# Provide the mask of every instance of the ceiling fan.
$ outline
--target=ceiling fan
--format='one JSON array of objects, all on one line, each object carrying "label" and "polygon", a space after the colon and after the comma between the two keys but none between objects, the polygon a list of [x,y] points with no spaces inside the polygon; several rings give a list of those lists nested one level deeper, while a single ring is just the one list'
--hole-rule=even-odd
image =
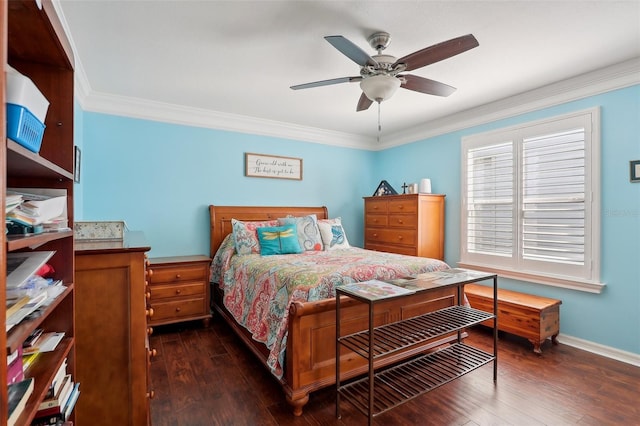
[{"label": "ceiling fan", "polygon": [[390,44],[390,34],[383,32],[376,32],[368,38],[369,45],[379,53],[371,56],[345,37],[338,35],[324,37],[330,44],[361,67],[359,76],[345,77],[319,81],[291,86],[295,90],[348,82],[360,82],[360,86],[363,92],[358,102],[356,110],[361,111],[368,109],[373,101],[380,102],[391,97],[399,87],[427,94],[439,96],[448,96],[457,89],[440,82],[414,75],[401,73],[414,70],[440,61],[464,52],[478,46],[478,42],[474,36],[470,34],[462,36],[427,47],[398,59],[381,52]]}]

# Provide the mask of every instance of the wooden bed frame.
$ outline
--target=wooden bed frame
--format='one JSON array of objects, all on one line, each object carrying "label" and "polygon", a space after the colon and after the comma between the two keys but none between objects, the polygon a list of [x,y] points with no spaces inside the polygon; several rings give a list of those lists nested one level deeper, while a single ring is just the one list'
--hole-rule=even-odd
[{"label": "wooden bed frame", "polygon": [[[335,298],[310,302],[294,302],[290,308],[287,344],[285,355],[284,375],[280,381],[288,402],[293,408],[294,415],[300,416],[311,392],[335,383]],[[289,215],[298,216],[316,214],[319,219],[329,218],[326,207],[210,206],[210,253],[213,258],[226,235],[232,232],[231,219],[246,221],[272,220]],[[422,292],[376,305],[375,324],[381,325],[457,304],[457,294],[453,288],[429,292]],[[231,327],[255,355],[266,365],[268,350],[264,344],[255,341],[245,329],[236,322],[233,317],[224,307],[222,301],[222,292],[216,283],[212,283],[212,307]],[[365,305],[344,297],[341,301],[341,311],[344,315],[341,319],[341,332],[347,334],[368,328],[368,311]],[[392,364],[454,340],[457,336],[453,334],[404,349],[376,361],[376,367]],[[367,360],[346,350],[340,356],[342,380],[364,374],[368,371]]]}]

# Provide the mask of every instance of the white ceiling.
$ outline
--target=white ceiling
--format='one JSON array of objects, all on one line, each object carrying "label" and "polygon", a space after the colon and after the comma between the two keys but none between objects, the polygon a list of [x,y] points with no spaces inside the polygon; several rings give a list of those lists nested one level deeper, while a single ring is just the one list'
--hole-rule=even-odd
[{"label": "white ceiling", "polygon": [[366,39],[373,31],[388,31],[393,39],[384,53],[399,57],[433,44],[470,33],[479,40],[479,47],[411,73],[455,86],[458,90],[446,99],[402,89],[381,105],[382,139],[435,120],[621,62],[640,57],[640,1],[244,1],[58,0],[56,4],[75,50],[77,76],[84,83],[83,95],[88,109],[100,110],[92,99],[109,99],[110,104],[134,105],[142,110],[186,111],[230,119],[248,119],[256,125],[319,129],[338,135],[376,140],[378,112],[375,102],[366,112],[355,112],[360,92],[357,82],[293,91],[291,85],[333,78],[359,75],[359,67],[322,38],[328,35],[342,35],[373,56]]}]

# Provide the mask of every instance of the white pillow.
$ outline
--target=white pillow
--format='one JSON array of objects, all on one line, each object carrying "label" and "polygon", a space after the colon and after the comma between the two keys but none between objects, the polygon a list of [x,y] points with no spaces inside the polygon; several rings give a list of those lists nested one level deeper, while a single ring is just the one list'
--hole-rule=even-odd
[{"label": "white pillow", "polygon": [[330,250],[341,249],[350,247],[345,231],[341,223],[341,216],[333,219],[321,219],[317,221],[325,251]]}]

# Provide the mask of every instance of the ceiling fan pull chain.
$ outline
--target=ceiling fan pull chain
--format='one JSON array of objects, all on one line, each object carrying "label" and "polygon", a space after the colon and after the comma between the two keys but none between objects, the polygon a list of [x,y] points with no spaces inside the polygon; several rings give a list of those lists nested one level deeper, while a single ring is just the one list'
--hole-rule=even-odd
[{"label": "ceiling fan pull chain", "polygon": [[378,133],[382,132],[381,131],[381,127],[380,114],[380,108],[381,102],[378,102]]}]

